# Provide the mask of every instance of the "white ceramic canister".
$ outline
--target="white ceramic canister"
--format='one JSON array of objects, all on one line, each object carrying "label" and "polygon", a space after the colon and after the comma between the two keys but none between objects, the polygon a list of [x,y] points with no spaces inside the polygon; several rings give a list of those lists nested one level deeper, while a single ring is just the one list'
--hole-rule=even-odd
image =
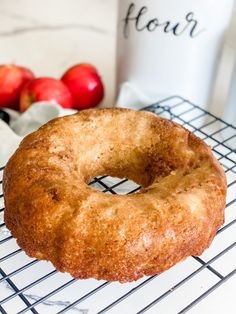
[{"label": "white ceramic canister", "polygon": [[[230,123],[236,127],[236,57],[235,57],[233,73],[232,72],[232,77],[229,91],[228,98],[227,102],[226,102],[224,110],[223,119],[229,123]],[[236,140],[235,142],[235,149],[236,147]]]},{"label": "white ceramic canister", "polygon": [[120,93],[118,99],[118,106],[132,107],[132,102],[151,102],[165,96],[180,95],[206,108],[216,73],[218,60],[222,45],[223,38],[229,22],[233,6],[233,0],[200,0],[138,0],[134,1],[126,0],[119,0],[117,46],[117,86]]}]

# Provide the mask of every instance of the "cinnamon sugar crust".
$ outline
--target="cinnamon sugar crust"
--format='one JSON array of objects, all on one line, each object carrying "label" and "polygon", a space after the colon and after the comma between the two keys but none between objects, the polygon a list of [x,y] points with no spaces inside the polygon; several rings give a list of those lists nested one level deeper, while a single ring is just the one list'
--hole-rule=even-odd
[{"label": "cinnamon sugar crust", "polygon": [[[31,257],[51,261],[57,270],[68,273],[77,278],[92,278],[124,282],[136,280],[143,276],[161,273],[191,255],[200,255],[210,244],[218,229],[224,223],[224,212],[226,197],[226,177],[221,166],[205,143],[180,125],[147,112],[112,108],[114,109],[94,109],[82,111],[76,114],[52,120],[24,139],[15,153],[8,162],[4,171],[3,182],[5,209],[4,216],[6,225],[21,248]],[[142,186],[140,192],[129,195],[109,195],[93,189],[86,184],[97,175],[109,175],[133,180]]]}]

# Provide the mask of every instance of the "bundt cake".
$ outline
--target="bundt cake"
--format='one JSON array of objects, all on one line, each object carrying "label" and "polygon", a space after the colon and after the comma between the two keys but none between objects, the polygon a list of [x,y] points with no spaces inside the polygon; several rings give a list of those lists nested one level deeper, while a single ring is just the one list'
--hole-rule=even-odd
[{"label": "bundt cake", "polygon": [[[200,255],[210,244],[218,228],[223,224],[226,193],[226,178],[223,170],[207,145],[184,127],[148,112],[114,108],[112,109],[94,109],[82,111],[76,114],[52,120],[25,138],[7,164],[4,173],[3,183],[5,204],[5,223],[21,248],[31,257],[51,261],[57,270],[70,273],[73,277],[84,278],[92,278],[124,282],[136,280],[142,276],[160,273],[182,260],[191,255]],[[133,180],[142,187],[138,193],[127,195],[116,195],[106,194],[92,188],[87,184],[97,175],[106,175]]]}]

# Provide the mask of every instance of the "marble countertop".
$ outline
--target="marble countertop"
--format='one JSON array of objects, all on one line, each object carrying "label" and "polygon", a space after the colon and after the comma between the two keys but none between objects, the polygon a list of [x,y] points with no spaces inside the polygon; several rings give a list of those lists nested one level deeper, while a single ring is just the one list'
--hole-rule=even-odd
[{"label": "marble countertop", "polygon": [[[200,314],[204,313],[215,314],[235,314],[236,271],[235,267],[236,253],[236,230],[235,226],[236,218],[235,203],[236,167],[236,158],[231,147],[235,147],[235,129],[208,115],[188,102],[184,102],[178,97],[174,97],[170,100],[161,102],[155,113],[170,118],[195,132],[199,137],[204,138],[207,144],[214,146],[214,153],[219,158],[226,172],[228,184],[227,203],[225,214],[225,222],[218,232],[209,248],[199,257],[190,257],[171,268],[158,276],[144,277],[134,282],[123,284],[116,282],[97,281],[93,279],[83,280],[75,280],[67,274],[56,272],[51,263],[30,258],[21,250],[5,226],[3,216],[4,205],[2,191],[2,168],[0,168],[0,314],[28,313],[27,308],[32,307],[34,313],[47,314],[68,312],[85,314],[108,313],[116,314],[125,313],[143,313],[142,308],[149,313],[172,314],[181,313]],[[129,181],[108,177],[99,178],[93,183],[93,187],[101,191],[113,191],[113,193],[124,194],[137,191],[137,185]],[[232,139],[224,144],[220,144],[225,137]],[[190,124],[188,123],[190,112],[193,117]],[[204,130],[198,129],[205,122]]]},{"label": "marble countertop", "polygon": [[60,77],[65,70],[72,65],[81,62],[89,62],[95,65],[99,71],[106,87],[106,96],[103,103],[107,106],[113,105],[114,97],[115,67],[116,15],[117,11],[116,8],[117,2],[114,0],[49,0],[51,1],[43,0],[21,0],[17,1],[11,0],[0,0],[0,64],[8,63],[12,62],[30,67],[34,71],[37,76],[51,76]]}]

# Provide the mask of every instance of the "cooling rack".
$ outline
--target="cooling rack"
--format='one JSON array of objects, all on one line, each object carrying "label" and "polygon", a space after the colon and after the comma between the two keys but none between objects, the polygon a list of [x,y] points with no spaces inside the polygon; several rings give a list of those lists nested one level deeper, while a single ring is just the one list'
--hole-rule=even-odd
[{"label": "cooling rack", "polygon": [[[0,167],[0,313],[79,313],[83,314],[90,313],[168,313],[236,313],[236,305],[235,301],[236,291],[236,192],[236,128],[190,102],[178,96],[172,96],[144,109],[178,122],[183,125],[211,145],[214,153],[223,166],[227,175],[228,189],[225,223],[218,232],[210,248],[199,257],[190,257],[162,274],[143,278],[135,282],[124,284],[92,280],[77,280],[66,274],[57,272],[50,263],[40,261],[27,257],[18,246],[5,226],[3,218],[4,204],[1,184],[4,167]],[[106,193],[117,194],[135,193],[140,189],[137,185],[125,179],[120,179],[103,176],[95,178],[89,185]]]}]

